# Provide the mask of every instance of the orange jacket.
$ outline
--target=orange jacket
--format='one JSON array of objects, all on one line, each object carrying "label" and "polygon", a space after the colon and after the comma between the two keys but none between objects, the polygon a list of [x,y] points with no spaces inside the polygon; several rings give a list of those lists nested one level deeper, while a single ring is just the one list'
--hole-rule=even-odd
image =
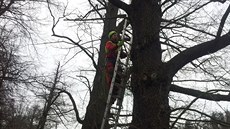
[{"label": "orange jacket", "polygon": [[115,61],[118,53],[118,45],[114,43],[111,41],[107,41],[105,45],[105,50],[106,58],[113,59],[115,59]]}]

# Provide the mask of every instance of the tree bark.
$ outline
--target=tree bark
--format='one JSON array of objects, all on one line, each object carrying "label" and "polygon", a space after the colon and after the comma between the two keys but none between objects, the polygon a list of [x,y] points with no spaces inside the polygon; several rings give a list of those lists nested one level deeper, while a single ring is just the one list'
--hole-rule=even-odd
[{"label": "tree bark", "polygon": [[159,35],[161,16],[161,6],[155,1],[147,1],[133,0],[131,5],[131,10],[129,14],[130,20],[133,30],[133,44],[131,54],[131,59],[133,64],[132,79],[131,78],[134,98],[133,113],[133,119],[131,124],[130,129],[169,129],[169,120],[170,112],[168,98],[169,89],[169,85],[171,81],[171,78],[168,78],[166,73],[164,69],[164,65],[161,60],[161,48],[159,40]]},{"label": "tree bark", "polygon": [[91,94],[89,103],[87,107],[85,118],[83,122],[83,124],[82,129],[100,129],[105,109],[107,97],[108,89],[106,86],[105,81],[104,71],[105,69],[105,54],[104,50],[105,46],[105,43],[107,39],[109,31],[114,30],[112,29],[116,28],[116,19],[115,17],[117,16],[118,8],[113,5],[109,3],[107,7],[106,14],[104,22],[104,27],[102,36],[101,41],[99,56],[98,60],[97,69],[93,84],[93,89]]}]

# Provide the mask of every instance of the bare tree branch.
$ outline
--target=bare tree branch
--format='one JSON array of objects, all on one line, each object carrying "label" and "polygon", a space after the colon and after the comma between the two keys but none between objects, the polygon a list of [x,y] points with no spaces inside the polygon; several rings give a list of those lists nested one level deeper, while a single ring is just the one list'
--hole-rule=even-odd
[{"label": "bare tree branch", "polygon": [[73,44],[78,46],[92,61],[94,68],[97,69],[97,65],[93,57],[90,53],[91,52],[87,51],[87,49],[83,47],[83,46],[79,44],[81,40],[77,42],[76,42],[72,39],[66,36],[59,35],[55,33],[55,30],[54,30],[56,26],[59,22],[60,18],[56,21],[55,22],[55,17],[52,12],[50,6],[49,1],[47,0],[48,8],[53,19],[53,23],[52,30],[53,36],[58,37],[64,39],[66,39],[73,43]]},{"label": "bare tree branch", "polygon": [[179,54],[177,55],[168,62],[166,64],[166,68],[167,66],[168,73],[170,77],[174,76],[177,72],[179,70],[188,63],[196,59],[205,55],[213,53],[229,45],[230,45],[230,32],[228,32],[228,33],[220,37],[218,41],[214,40],[208,41],[190,48],[189,48],[185,50]]},{"label": "bare tree branch", "polygon": [[59,93],[59,94],[63,93],[67,94],[71,101],[72,102],[75,113],[77,121],[81,124],[83,123],[83,120],[80,118],[78,110],[75,102],[73,97],[72,96],[69,92],[65,90],[61,90]]},{"label": "bare tree branch", "polygon": [[93,10],[97,12],[97,14],[101,17],[99,18],[103,18],[103,17],[99,12],[98,7],[97,9],[97,4],[95,7],[93,4],[91,0],[88,0],[89,4],[93,7]]},{"label": "bare tree branch", "polygon": [[[166,19],[162,19],[162,22],[167,22],[168,24],[172,24],[173,23],[177,25],[180,25],[181,27],[185,27],[195,31],[202,32],[203,33],[214,37],[215,35],[207,32],[207,31],[202,30],[197,28],[192,27],[186,24],[182,23],[178,21],[171,21]],[[164,27],[166,26],[162,27],[162,28],[166,28]]]},{"label": "bare tree branch", "polygon": [[92,91],[89,79],[85,76],[80,75],[76,77],[83,78],[88,82],[86,83],[82,81],[81,82],[85,84],[87,87],[91,95]]},{"label": "bare tree branch", "polygon": [[216,2],[225,3],[227,1],[225,0],[209,0],[212,2]]},{"label": "bare tree branch", "polygon": [[124,15],[117,15],[116,17],[102,18],[86,18],[88,19],[83,18],[79,18],[71,19],[67,18],[64,20],[71,21],[90,21],[101,20],[105,21],[104,20],[110,19],[123,18],[128,18]]},{"label": "bare tree branch", "polygon": [[226,11],[221,20],[221,22],[219,26],[219,27],[216,38],[218,40],[221,35],[225,22],[230,12],[230,5],[229,5]]},{"label": "bare tree branch", "polygon": [[184,13],[185,14],[180,15],[177,17],[172,19],[168,24],[161,28],[161,29],[166,28],[168,28],[166,27],[173,23],[180,21],[180,20],[189,16],[195,12],[201,9],[210,3],[209,1],[201,5],[196,7],[196,8],[190,11],[189,10]]},{"label": "bare tree branch", "polygon": [[[230,96],[228,95],[215,94],[213,93],[207,92],[203,92],[201,91],[188,88],[184,88],[174,84],[171,84],[170,91],[171,91],[184,94],[190,95],[194,97],[198,97],[199,95],[199,98],[213,101],[230,101]],[[230,92],[229,90],[211,90],[214,91],[219,91]]]},{"label": "bare tree branch", "polygon": [[169,9],[175,5],[175,4],[179,2],[177,0],[173,0],[175,1],[173,2],[169,0],[165,0],[162,4],[163,5],[170,1],[171,3],[171,5],[170,5],[163,10],[162,13],[163,14]]}]

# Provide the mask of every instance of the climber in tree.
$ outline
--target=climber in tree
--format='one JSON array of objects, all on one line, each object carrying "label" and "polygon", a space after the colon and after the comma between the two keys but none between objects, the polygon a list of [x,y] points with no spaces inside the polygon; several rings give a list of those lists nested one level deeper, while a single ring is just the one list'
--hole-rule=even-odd
[{"label": "climber in tree", "polygon": [[[106,57],[105,55],[106,61],[106,80],[108,87],[110,87],[114,71],[116,60],[118,54],[118,50],[123,44],[124,46],[124,41],[120,41],[120,39],[116,31],[110,31],[108,35],[109,40],[108,40],[105,45],[105,49]],[[116,84],[122,83],[121,82],[121,78],[120,73],[121,75],[122,70],[121,66],[118,65],[118,74],[116,74],[115,84],[113,90],[111,101],[112,105],[114,103],[116,99],[112,96],[114,96],[118,95],[119,89],[119,88]],[[125,58],[127,55],[125,53],[121,51],[120,59],[121,58]]]}]

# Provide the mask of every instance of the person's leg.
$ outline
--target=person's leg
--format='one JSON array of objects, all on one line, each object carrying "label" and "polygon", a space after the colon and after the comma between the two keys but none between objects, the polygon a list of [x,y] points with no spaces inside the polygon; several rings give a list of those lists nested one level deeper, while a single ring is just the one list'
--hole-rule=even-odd
[{"label": "person's leg", "polygon": [[[114,70],[114,66],[113,63],[109,62],[106,64],[106,78],[108,87],[110,88],[111,83],[113,75]],[[110,99],[111,105],[115,102],[116,98],[114,98],[114,96],[115,92],[114,92],[116,88],[114,86],[113,90],[111,100]]]},{"label": "person's leg", "polygon": [[108,87],[110,87],[113,75],[114,68],[112,63],[108,62],[106,65],[106,79]]}]

